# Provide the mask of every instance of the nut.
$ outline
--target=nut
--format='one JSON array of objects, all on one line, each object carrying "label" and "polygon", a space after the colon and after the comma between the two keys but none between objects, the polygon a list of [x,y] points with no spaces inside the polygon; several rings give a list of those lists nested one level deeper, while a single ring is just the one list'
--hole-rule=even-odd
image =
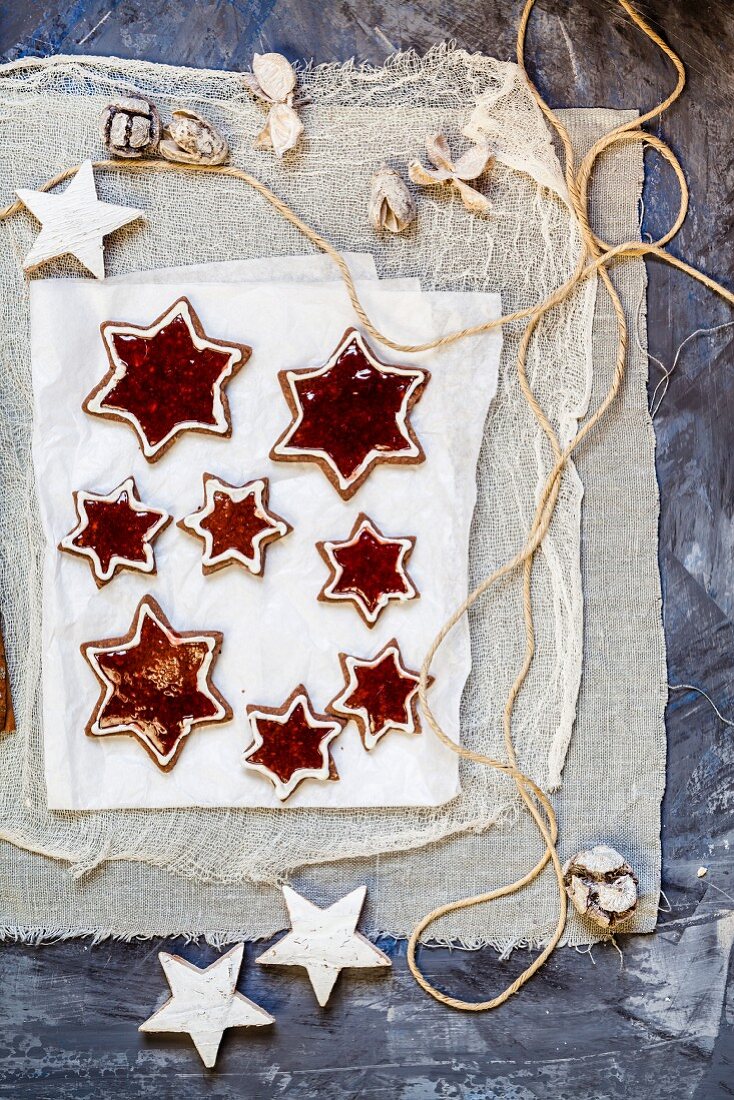
[{"label": "nut", "polygon": [[578,853],[563,865],[564,884],[568,895],[578,913],[589,918],[604,928],[613,928],[629,919],[636,910],[638,902],[637,884],[638,880],[631,867],[616,850],[606,845],[597,845],[591,849]]},{"label": "nut", "polygon": [[127,158],[136,158],[155,153],[159,144],[161,133],[160,117],[157,109],[153,103],[141,97],[126,97],[105,106],[100,117],[100,132],[102,140],[109,153],[114,157]]}]

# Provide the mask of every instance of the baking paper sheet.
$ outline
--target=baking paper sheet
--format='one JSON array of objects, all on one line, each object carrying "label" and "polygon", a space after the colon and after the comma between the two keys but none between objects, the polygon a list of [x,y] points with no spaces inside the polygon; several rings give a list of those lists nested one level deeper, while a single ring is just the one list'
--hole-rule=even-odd
[{"label": "baking paper sheet", "polygon": [[[339,650],[371,657],[395,634],[408,667],[417,668],[438,628],[466,595],[469,529],[475,496],[475,468],[488,406],[495,391],[501,341],[495,333],[441,352],[412,357],[433,375],[411,418],[427,456],[418,467],[376,469],[350,503],[341,500],[316,466],[272,463],[266,455],[290,419],[276,376],[279,369],[321,364],[354,319],[344,288],[339,285],[278,283],[189,284],[99,283],[83,280],[36,281],[31,288],[33,373],[35,405],[34,454],[42,519],[48,541],[44,571],[43,677],[46,782],[51,809],[188,806],[280,806],[266,778],[241,768],[241,753],[250,740],[245,704],[280,705],[298,681],[305,683],[318,710],[340,690]],[[198,434],[180,438],[158,464],[148,465],[131,428],[84,414],[80,403],[108,369],[98,325],[109,318],[147,325],[180,295],[187,294],[210,336],[252,344],[253,358],[227,388],[234,428],[230,441]],[[132,737],[93,739],[83,733],[98,696],[98,683],[79,652],[81,644],[124,634],[144,593],[152,592],[177,630],[222,629],[225,638],[213,679],[235,711],[231,723],[195,729],[173,771],[162,774]],[[144,501],[167,509],[177,519],[200,506],[205,469],[235,483],[266,475],[271,479],[271,507],[294,525],[294,532],[270,550],[264,579],[232,567],[207,577],[200,570],[200,544],[171,524],[156,543],[157,577],[125,572],[99,592],[85,561],[57,552],[58,541],[76,524],[71,492],[79,487],[107,493],[132,474]],[[284,806],[376,806],[441,804],[458,793],[458,759],[431,736],[388,735],[371,754],[364,751],[354,723],[333,744],[339,783],[304,782]],[[359,511],[366,511],[386,534],[417,536],[409,571],[422,596],[408,605],[389,607],[371,631],[350,607],[325,605],[316,600],[327,573],[314,545],[320,539],[347,536]],[[395,338],[414,343],[500,314],[499,298],[488,295],[425,294],[372,282],[359,282],[358,291],[372,319]],[[445,729],[458,738],[459,703],[470,665],[467,626],[460,624],[434,662],[433,708]],[[403,362],[406,358],[378,349],[383,360]]]}]

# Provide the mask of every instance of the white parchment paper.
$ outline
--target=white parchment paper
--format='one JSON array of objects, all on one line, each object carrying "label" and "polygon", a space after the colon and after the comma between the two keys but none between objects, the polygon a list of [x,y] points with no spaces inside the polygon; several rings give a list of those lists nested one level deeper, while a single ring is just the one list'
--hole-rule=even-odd
[{"label": "white parchment paper", "polygon": [[[411,417],[428,457],[421,467],[376,469],[352,501],[344,503],[315,466],[272,463],[266,455],[290,417],[276,377],[279,369],[323,363],[354,317],[343,287],[328,284],[258,283],[103,284],[84,280],[47,280],[32,285],[32,354],[35,409],[34,454],[42,519],[48,542],[44,574],[43,674],[46,782],[51,809],[187,806],[280,806],[267,779],[241,767],[240,756],[249,739],[245,704],[280,705],[298,681],[305,683],[317,710],[341,688],[338,651],[370,656],[395,634],[409,666],[417,668],[437,629],[466,594],[469,527],[475,498],[475,471],[484,423],[496,385],[501,339],[495,333],[438,353],[410,358],[431,370],[431,381]],[[147,464],[130,427],[87,416],[80,403],[108,369],[98,325],[109,318],[147,325],[180,295],[187,294],[209,335],[252,344],[253,358],[227,388],[234,429],[230,441],[198,434],[179,439],[157,465]],[[162,774],[132,737],[90,739],[83,732],[98,695],[98,686],[78,647],[126,632],[139,599],[150,591],[178,630],[221,629],[225,638],[213,679],[235,711],[231,723],[195,729],[173,771]],[[200,570],[200,544],[172,525],[156,542],[157,576],[124,573],[99,592],[85,561],[57,552],[57,543],[76,523],[71,492],[79,487],[107,493],[132,473],[144,501],[167,509],[177,519],[201,505],[204,470],[235,483],[266,475],[271,479],[271,506],[295,526],[293,533],[270,549],[264,579],[231,567],[207,578]],[[340,779],[338,783],[305,782],[285,805],[378,806],[442,804],[459,792],[457,759],[433,738],[390,735],[369,755],[351,723],[333,746]],[[409,571],[422,596],[408,605],[388,608],[371,632],[351,608],[325,605],[316,599],[327,574],[314,542],[348,535],[359,511],[366,511],[386,534],[417,536]],[[361,281],[358,292],[374,321],[396,338],[412,342],[500,314],[499,298],[491,295],[427,294]],[[445,727],[458,737],[459,702],[471,662],[465,621],[442,649],[435,667],[434,708]],[[379,348],[385,361],[405,361]]]}]

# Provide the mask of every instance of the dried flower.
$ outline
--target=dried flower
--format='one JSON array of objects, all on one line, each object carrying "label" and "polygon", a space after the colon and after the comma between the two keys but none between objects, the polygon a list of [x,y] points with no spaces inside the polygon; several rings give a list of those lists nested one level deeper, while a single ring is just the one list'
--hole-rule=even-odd
[{"label": "dried flower", "polygon": [[100,134],[103,142],[111,156],[123,158],[138,158],[148,154],[153,154],[157,150],[161,134],[161,123],[158,111],[153,103],[141,97],[126,97],[104,106],[100,118]]},{"label": "dried flower", "polygon": [[372,178],[368,214],[370,223],[377,232],[385,229],[393,233],[400,233],[414,220],[416,211],[412,196],[403,180],[397,172],[383,164]]},{"label": "dried flower", "polygon": [[474,213],[485,213],[492,207],[488,198],[466,183],[477,178],[493,165],[494,158],[487,144],[475,144],[460,157],[456,162],[452,161],[447,140],[442,134],[430,135],[426,140],[427,155],[435,168],[425,168],[418,159],[409,163],[409,174],[412,181],[422,186],[432,186],[449,182],[458,190],[467,209]]},{"label": "dried flower", "polygon": [[628,919],[636,911],[638,900],[637,886],[639,882],[631,867],[616,850],[606,845],[598,845],[591,849],[578,853],[564,864],[563,874],[566,891],[577,912],[605,928],[612,928]]},{"label": "dried flower", "polygon": [[256,137],[255,148],[272,148],[279,158],[296,145],[302,135],[304,127],[292,105],[296,80],[295,70],[284,56],[276,53],[260,54],[255,53],[253,59],[253,72],[243,74],[243,78],[250,92],[265,103],[271,105],[264,127]]},{"label": "dried flower", "polygon": [[224,163],[228,156],[228,146],[226,140],[212,124],[191,110],[180,109],[172,112],[172,120],[164,131],[164,137],[160,144],[160,153],[166,160],[186,164],[217,165]]}]

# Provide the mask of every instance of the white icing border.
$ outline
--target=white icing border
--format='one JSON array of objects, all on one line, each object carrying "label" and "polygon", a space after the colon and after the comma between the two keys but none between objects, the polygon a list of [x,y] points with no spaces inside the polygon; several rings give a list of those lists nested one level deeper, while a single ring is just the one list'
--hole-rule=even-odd
[{"label": "white icing border", "polygon": [[[91,559],[94,576],[105,584],[114,578],[116,570],[122,567],[149,574],[155,570],[155,556],[152,543],[158,533],[171,519],[170,514],[163,510],[144,504],[137,495],[134,478],[130,476],[108,495],[102,495],[83,490],[74,493],[78,520],[77,526],[60,541],[59,545],[73,554]],[[140,513],[153,513],[158,515],[159,519],[153,523],[144,536],[145,562],[129,559],[117,554],[112,554],[107,570],[103,570],[101,559],[94,547],[80,547],[73,544],[73,539],[86,530],[89,525],[89,519],[86,509],[87,502],[103,502],[113,504],[118,502],[123,493],[127,493],[131,510]]]},{"label": "white icing border", "polygon": [[[412,396],[417,388],[425,383],[428,372],[419,368],[407,368],[383,363],[376,359],[358,331],[354,330],[344,337],[325,365],[309,370],[288,370],[284,371],[297,415],[286,433],[273,447],[273,456],[306,458],[312,456],[323,459],[333,472],[340,489],[345,493],[376,462],[391,458],[415,458],[422,454],[421,446],[411,438],[406,425]],[[403,450],[386,451],[373,448],[348,478],[344,477],[328,452],[318,449],[311,449],[288,446],[289,442],[303,421],[304,410],[296,385],[297,381],[306,381],[319,377],[332,367],[350,343],[357,343],[366,358],[377,371],[387,375],[413,376],[413,380],[404,397],[395,419],[408,448]]]},{"label": "white icing border", "polygon": [[[310,700],[307,692],[303,691],[294,695],[285,714],[274,714],[272,709],[248,709],[248,718],[253,740],[242,755],[242,764],[249,769],[258,771],[270,779],[275,789],[275,795],[284,802],[302,781],[311,778],[321,780],[328,780],[330,773],[329,745],[343,729],[343,723],[336,720],[325,722],[319,721],[312,709]],[[257,725],[259,719],[275,722],[282,725],[286,725],[299,703],[303,705],[307,723],[311,729],[331,728],[331,732],[324,735],[320,742],[319,748],[323,763],[320,769],[303,768],[297,769],[285,783],[265,765],[260,763],[250,763],[249,759],[264,743]]]},{"label": "white icing border", "polygon": [[[201,538],[204,543],[203,566],[214,567],[234,561],[238,562],[254,575],[261,576],[264,570],[264,541],[272,542],[274,531],[281,539],[293,529],[286,521],[268,510],[263,499],[267,486],[267,479],[261,477],[242,486],[231,486],[212,475],[206,478],[204,488],[205,500],[201,509],[184,517],[180,522],[189,531]],[[214,496],[217,492],[229,497],[234,503],[240,503],[251,495],[255,495],[255,508],[257,516],[270,525],[253,538],[253,557],[248,557],[232,545],[218,555],[214,555],[214,540],[212,532],[200,524],[215,512]]]},{"label": "white icing border", "polygon": [[[105,698],[96,706],[94,722],[89,727],[90,734],[100,737],[121,734],[131,734],[145,743],[161,766],[167,765],[180,749],[181,743],[188,736],[195,725],[215,723],[225,717],[227,710],[216,696],[209,690],[208,681],[218,640],[209,634],[181,636],[162,622],[150,604],[144,601],[138,607],[135,634],[128,643],[103,646],[88,644],[84,647],[85,656],[105,688]],[[99,727],[99,720],[114,693],[115,684],[110,681],[98,661],[99,656],[106,653],[127,651],[140,645],[143,624],[146,618],[153,620],[173,645],[204,643],[208,652],[197,673],[197,689],[215,705],[215,714],[204,717],[184,719],[184,730],[167,754],[161,754],[143,731],[130,723],[124,723],[111,727]]]},{"label": "white icing border", "polygon": [[[402,656],[397,642],[390,642],[371,660],[361,659],[351,655],[344,655],[344,663],[347,668],[349,678],[343,691],[331,702],[330,707],[337,711],[347,719],[352,719],[356,715],[360,716],[363,723],[362,731],[365,750],[370,751],[383,738],[388,731],[396,731],[414,735],[418,733],[413,704],[419,690],[419,680],[402,664]],[[406,695],[405,705],[409,723],[386,722],[376,734],[372,733],[370,727],[370,715],[367,707],[349,707],[345,700],[358,685],[358,679],[354,672],[356,668],[376,668],[388,655],[392,656],[400,677],[415,681],[413,689]]]},{"label": "white icing border", "polygon": [[[366,515],[351,536],[345,541],[325,541],[321,544],[334,574],[322,589],[321,596],[326,599],[334,601],[348,601],[356,604],[370,625],[374,625],[384,608],[391,602],[405,603],[417,596],[418,592],[408,574],[405,562],[408,554],[412,551],[414,540],[406,537],[388,537],[381,534]],[[400,550],[396,564],[396,571],[401,577],[406,587],[406,593],[381,593],[373,612],[359,592],[337,592],[333,590],[345,571],[336,559],[334,551],[355,545],[364,530],[368,530],[378,542],[384,545],[400,545]]]},{"label": "white icing border", "polygon": [[128,369],[116,352],[113,337],[117,335],[129,335],[146,339],[154,336],[178,316],[182,317],[189,331],[193,343],[197,350],[212,350],[222,353],[227,350],[222,344],[199,336],[192,321],[190,304],[185,300],[179,300],[167,311],[159,321],[148,327],[107,323],[102,327],[103,339],[108,350],[112,367],[112,376],[101,389],[85,401],[86,411],[111,419],[121,418],[131,424],[137,435],[146,459],[154,458],[181,432],[193,429],[198,431],[222,435],[229,431],[230,425],[225,412],[222,393],[223,384],[231,377],[236,365],[242,361],[244,352],[239,348],[233,348],[229,351],[228,360],[219,377],[213,384],[213,409],[215,425],[207,424],[197,421],[183,421],[177,424],[154,446],[150,445],[138,418],[127,410],[102,405],[103,400],[112,392],[116,385],[126,374]]}]

